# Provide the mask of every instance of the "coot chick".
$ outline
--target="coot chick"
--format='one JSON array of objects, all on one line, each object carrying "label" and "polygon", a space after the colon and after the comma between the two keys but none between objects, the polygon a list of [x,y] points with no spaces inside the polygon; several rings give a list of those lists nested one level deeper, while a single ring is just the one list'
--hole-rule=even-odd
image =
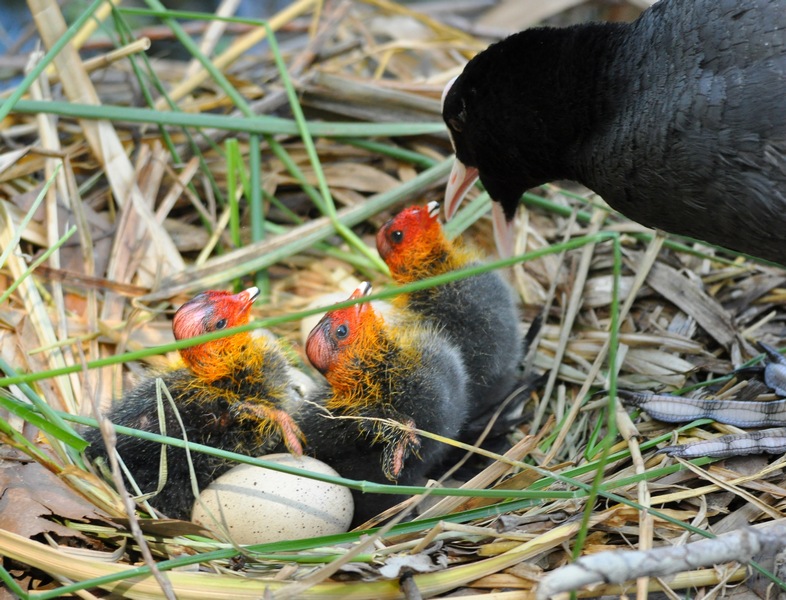
[{"label": "coot chick", "polygon": [[[290,380],[288,360],[274,342],[242,332],[179,350],[185,365],[159,375],[169,391],[177,409],[177,415],[163,394],[164,427],[159,422],[156,377],[147,378],[112,406],[107,416],[112,423],[177,438],[186,437],[189,441],[252,456],[260,456],[283,447],[298,455],[302,453],[302,434],[289,412],[296,412],[301,401]],[[143,493],[155,492],[161,475],[160,456],[166,451],[167,467],[163,489],[148,501],[153,507],[172,518],[189,519],[194,499],[186,450],[127,435],[117,435],[116,449]],[[255,286],[237,294],[221,291],[210,291],[200,294],[180,307],[173,320],[174,336],[179,340],[249,323],[252,303],[260,293]],[[237,463],[192,450],[190,455],[199,490]],[[90,429],[83,434],[91,444],[86,453],[90,458],[107,457],[104,442],[99,429]]]},{"label": "coot chick", "polygon": [[[461,352],[468,375],[468,415],[459,440],[474,444],[495,411],[519,383],[520,367],[524,346],[516,297],[512,288],[498,270],[395,297],[394,304],[419,314],[450,338]],[[448,240],[438,219],[439,203],[431,202],[426,205],[406,208],[381,227],[376,238],[378,251],[390,269],[393,279],[400,284],[409,283],[482,263],[479,253],[463,243],[462,239]]]},{"label": "coot chick", "polygon": [[[369,302],[329,311],[308,335],[306,350],[309,360],[325,377],[329,385],[312,395],[297,418],[307,440],[306,452],[327,463],[344,477],[382,483],[395,482],[406,485],[422,485],[427,473],[445,457],[449,446],[387,424],[378,419],[390,420],[448,437],[456,437],[465,419],[467,377],[460,354],[449,339],[414,316],[386,313],[384,318]],[[354,526],[360,524],[404,498],[396,495],[370,494],[353,491],[355,506]],[[371,286],[364,282],[350,298],[360,298],[370,294]]]}]

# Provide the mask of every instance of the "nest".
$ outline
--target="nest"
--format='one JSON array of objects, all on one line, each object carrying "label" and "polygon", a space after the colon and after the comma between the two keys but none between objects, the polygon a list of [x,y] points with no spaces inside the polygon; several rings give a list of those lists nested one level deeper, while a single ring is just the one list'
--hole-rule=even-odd
[{"label": "nest", "polygon": [[[373,248],[376,229],[405,204],[441,199],[452,153],[440,115],[440,91],[472,55],[508,32],[547,19],[560,24],[594,17],[632,19],[639,8],[630,5],[590,6],[577,2],[427,3],[414,7],[381,0],[324,3],[298,0],[262,22],[186,15],[164,10],[142,11],[97,3],[67,26],[54,0],[29,1],[35,23],[3,59],[22,79],[8,86],[0,110],[0,319],[2,474],[0,478],[0,575],[10,592],[44,598],[68,594],[193,598],[217,597],[388,598],[455,595],[529,599],[540,581],[580,555],[671,546],[780,519],[786,492],[782,464],[764,457],[679,461],[657,453],[658,446],[734,432],[735,428],[701,420],[677,428],[625,410],[605,390],[620,388],[722,397],[762,391],[733,376],[734,369],[759,356],[754,340],[780,346],[786,336],[784,271],[698,244],[658,235],[608,210],[600,198],[571,184],[545,186],[526,195],[519,215],[518,260],[508,271],[522,300],[523,329],[539,315],[543,322],[525,367],[545,380],[526,400],[530,419],[511,434],[511,449],[454,495],[440,496],[419,519],[390,524],[369,535],[356,533],[240,548],[188,523],[142,518],[83,463],[72,423],[84,423],[147,372],[174,359],[170,315],[184,300],[205,289],[258,285],[268,301],[255,309],[260,325],[287,341],[305,369],[301,320],[315,312],[314,302],[328,292],[349,292],[362,279],[389,290],[390,280]],[[687,568],[665,579],[630,570],[620,580],[580,592],[581,597],[651,590],[716,589],[742,581],[761,594],[773,583],[734,561],[712,568]],[[448,231],[465,236],[493,257],[488,197],[477,190]],[[30,51],[24,66],[15,57],[29,38],[40,39],[49,52]]]}]

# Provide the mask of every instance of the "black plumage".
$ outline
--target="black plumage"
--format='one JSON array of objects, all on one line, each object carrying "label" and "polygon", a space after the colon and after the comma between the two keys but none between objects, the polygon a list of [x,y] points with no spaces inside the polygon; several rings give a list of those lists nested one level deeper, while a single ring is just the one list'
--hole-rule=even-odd
[{"label": "black plumage", "polygon": [[612,207],[642,224],[703,240],[776,262],[786,263],[786,101],[786,8],[782,0],[721,1],[717,0],[660,0],[630,24],[592,23],[563,28],[537,28],[523,31],[493,45],[475,57],[443,94],[443,115],[454,143],[457,159],[469,170],[454,172],[446,202],[452,215],[475,168],[491,197],[500,204],[509,222],[524,190],[557,179],[577,180],[602,196]]},{"label": "black plumage", "polygon": [[[297,419],[307,441],[305,451],[330,465],[344,477],[382,483],[394,482],[404,485],[422,485],[428,472],[444,459],[450,446],[370,419],[389,419],[443,436],[455,437],[466,417],[466,374],[459,352],[448,339],[433,328],[419,323],[414,316],[397,321],[393,313],[386,313],[385,319],[368,303],[328,312],[310,334],[307,343],[307,354],[313,365],[325,375],[327,383],[308,398]],[[353,490],[355,505],[354,527],[401,500],[403,496],[383,494],[367,494]],[[364,284],[351,297],[358,298],[370,292],[370,285]]]},{"label": "black plumage", "polygon": [[[181,439],[251,456],[259,456],[286,448],[296,453],[302,452],[299,431],[288,411],[296,411],[300,401],[290,379],[288,361],[275,344],[263,338],[253,338],[247,331],[180,350],[186,365],[146,379],[112,406],[106,417],[114,424]],[[164,445],[129,435],[117,434],[116,449],[143,494],[156,491],[161,476],[165,482],[160,492],[149,500],[152,506],[171,518],[189,519],[195,498],[192,489],[189,463],[184,449]],[[173,323],[176,339],[182,339],[247,323],[251,304],[258,294],[256,287],[234,295],[223,292],[205,292],[180,307]],[[237,463],[192,450],[190,456],[198,489],[202,489]],[[91,458],[108,458],[104,441],[98,429],[87,429],[83,435],[91,444],[85,453]],[[161,397],[165,423],[159,424],[158,379],[165,385],[172,397],[176,411],[163,393]],[[160,460],[165,450],[167,459],[165,475],[161,469]]]},{"label": "black plumage", "polygon": [[[468,415],[459,437],[462,442],[474,443],[500,405],[518,385],[524,345],[516,296],[512,288],[499,271],[490,271],[478,275],[402,295],[393,302],[419,315],[436,327],[453,342],[460,351],[468,374]],[[463,244],[462,239],[448,240],[438,219],[439,203],[432,202],[427,205],[410,207],[402,211],[381,227],[377,235],[377,248],[397,283],[405,284],[481,264],[478,253]],[[506,432],[504,418],[498,431]]]}]

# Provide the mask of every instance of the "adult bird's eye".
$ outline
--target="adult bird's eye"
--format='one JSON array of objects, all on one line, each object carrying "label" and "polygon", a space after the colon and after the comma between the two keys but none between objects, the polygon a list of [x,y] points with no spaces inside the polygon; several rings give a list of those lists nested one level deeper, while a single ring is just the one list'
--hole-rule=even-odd
[{"label": "adult bird's eye", "polygon": [[404,236],[404,234],[402,230],[393,230],[390,235],[390,237],[391,241],[395,243],[399,243],[403,240]]},{"label": "adult bird's eye", "polygon": [[451,118],[447,121],[449,125],[452,130],[458,133],[461,133],[462,131],[463,126],[463,122],[455,118]]},{"label": "adult bird's eye", "polygon": [[349,327],[345,324],[341,324],[336,328],[335,333],[337,339],[342,340],[347,337],[349,333]]},{"label": "adult bird's eye", "polygon": [[218,330],[223,329],[227,326],[227,319],[220,319],[216,324],[214,328]]}]

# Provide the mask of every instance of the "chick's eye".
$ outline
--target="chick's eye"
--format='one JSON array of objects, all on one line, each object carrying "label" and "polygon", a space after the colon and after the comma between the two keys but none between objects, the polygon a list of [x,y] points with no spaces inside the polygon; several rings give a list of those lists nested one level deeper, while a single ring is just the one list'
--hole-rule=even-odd
[{"label": "chick's eye", "polygon": [[343,340],[348,336],[349,332],[349,328],[346,324],[342,324],[337,327],[335,331],[335,335],[338,340]]},{"label": "chick's eye", "polygon": [[449,118],[448,123],[449,127],[454,131],[458,133],[462,133],[463,122],[456,118]]},{"label": "chick's eye", "polygon": [[392,242],[397,244],[404,240],[404,232],[401,230],[393,230],[390,235],[390,238]]},{"label": "chick's eye", "polygon": [[227,319],[222,319],[217,322],[216,321],[215,328],[217,330],[224,329],[227,325]]}]

